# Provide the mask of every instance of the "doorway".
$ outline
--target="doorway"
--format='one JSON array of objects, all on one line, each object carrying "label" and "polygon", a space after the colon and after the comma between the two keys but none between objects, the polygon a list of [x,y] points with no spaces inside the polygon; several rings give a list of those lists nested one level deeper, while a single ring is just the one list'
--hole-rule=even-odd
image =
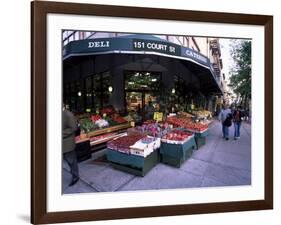
[{"label": "doorway", "polygon": [[128,112],[136,112],[141,114],[142,118],[145,119],[145,107],[150,101],[155,108],[157,102],[157,98],[159,94],[159,90],[161,79],[161,72],[134,71],[124,71],[125,103],[125,107]]}]

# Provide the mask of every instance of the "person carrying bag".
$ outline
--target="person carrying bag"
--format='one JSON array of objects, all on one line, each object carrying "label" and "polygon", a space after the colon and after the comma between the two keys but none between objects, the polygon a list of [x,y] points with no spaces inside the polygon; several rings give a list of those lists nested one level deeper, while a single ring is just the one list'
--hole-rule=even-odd
[{"label": "person carrying bag", "polygon": [[225,138],[225,140],[229,140],[229,128],[232,124],[232,115],[231,111],[228,107],[227,105],[223,105],[223,107],[218,117],[219,121],[220,120],[222,124],[222,128],[223,138]]}]

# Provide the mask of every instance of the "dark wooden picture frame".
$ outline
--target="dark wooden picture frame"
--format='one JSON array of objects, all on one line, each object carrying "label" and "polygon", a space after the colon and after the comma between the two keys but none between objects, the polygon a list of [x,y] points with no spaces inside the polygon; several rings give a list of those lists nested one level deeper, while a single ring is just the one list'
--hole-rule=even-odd
[{"label": "dark wooden picture frame", "polygon": [[[273,209],[273,17],[264,15],[256,15],[225,13],[193,11],[182,10],[147,8],[143,8],[85,4],[36,1],[31,3],[31,116],[31,222],[35,224],[98,220],[105,220],[129,218],[167,216],[194,214],[238,211],[255,210]],[[119,17],[138,18],[183,21],[192,21],[237,24],[259,25],[264,26],[265,49],[264,62],[265,69],[264,73],[265,101],[265,130],[264,163],[265,167],[264,200],[258,200],[231,202],[158,206],[127,208],[104,209],[77,211],[55,212],[47,212],[47,185],[46,178],[47,170],[46,166],[47,144],[47,98],[46,94],[47,68],[47,49],[47,13],[82,15],[109,16]]]}]

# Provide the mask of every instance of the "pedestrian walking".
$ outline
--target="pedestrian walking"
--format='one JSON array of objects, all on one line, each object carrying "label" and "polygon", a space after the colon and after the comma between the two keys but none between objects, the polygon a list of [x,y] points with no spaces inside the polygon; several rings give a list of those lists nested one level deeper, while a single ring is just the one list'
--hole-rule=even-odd
[{"label": "pedestrian walking", "polygon": [[68,164],[70,168],[72,176],[72,180],[70,184],[68,185],[70,186],[74,185],[79,179],[79,173],[77,159],[77,155],[75,149],[76,146],[75,141],[75,134],[77,127],[76,120],[73,114],[72,114],[64,105],[62,114],[63,142],[63,157],[64,159]]},{"label": "pedestrian walking", "polygon": [[234,109],[233,115],[234,131],[234,139],[236,140],[240,138],[240,129],[242,121],[245,115],[244,114],[242,110],[242,107],[240,106],[239,105],[235,111]]},{"label": "pedestrian walking", "polygon": [[219,114],[218,119],[220,120],[222,124],[222,128],[223,138],[225,138],[225,140],[229,140],[229,128],[232,124],[232,115],[231,111],[227,105],[223,105],[221,112]]}]

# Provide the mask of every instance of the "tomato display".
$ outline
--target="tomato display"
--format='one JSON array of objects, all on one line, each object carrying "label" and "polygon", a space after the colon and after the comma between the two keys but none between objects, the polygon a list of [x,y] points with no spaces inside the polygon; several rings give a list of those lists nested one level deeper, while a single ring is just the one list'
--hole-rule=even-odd
[{"label": "tomato display", "polygon": [[205,130],[208,129],[208,125],[207,124],[197,123],[193,122],[192,120],[188,120],[183,118],[179,118],[175,116],[171,117],[168,117],[166,121],[167,122],[177,127],[180,127],[196,131],[200,132]]},{"label": "tomato display", "polygon": [[118,114],[116,113],[115,113],[111,115],[110,118],[117,123],[120,123],[118,124],[122,123],[126,123],[128,121],[126,120]]},{"label": "tomato display", "polygon": [[192,136],[192,133],[186,131],[174,130],[170,132],[162,137],[164,139],[178,141],[182,141],[186,140],[189,136]]},{"label": "tomato display", "polygon": [[130,150],[130,146],[135,144],[137,141],[141,140],[141,139],[146,137],[146,135],[140,134],[133,134],[135,135],[130,135],[121,137],[115,140],[108,142],[107,145],[108,148],[114,150],[127,153],[129,154]]}]

